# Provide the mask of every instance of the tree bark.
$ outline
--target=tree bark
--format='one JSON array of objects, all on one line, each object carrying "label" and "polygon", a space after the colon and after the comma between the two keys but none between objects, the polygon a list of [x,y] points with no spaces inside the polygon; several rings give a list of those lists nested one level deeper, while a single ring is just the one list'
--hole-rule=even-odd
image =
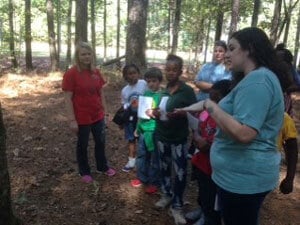
[{"label": "tree bark", "polygon": [[271,24],[270,39],[271,42],[274,46],[277,43],[278,39],[278,29],[280,22],[280,15],[282,3],[282,0],[276,0],[274,7],[273,17],[272,20]]},{"label": "tree bark", "polygon": [[299,45],[300,41],[300,8],[299,6],[298,18],[297,23],[297,27],[295,41],[294,56],[294,64],[295,66],[299,65],[299,62],[300,58],[297,62],[299,50],[300,44]]},{"label": "tree bark", "polygon": [[15,45],[14,30],[14,8],[13,1],[11,0],[9,0],[8,4],[9,8],[9,23],[10,35],[9,44],[11,60],[13,67],[16,68],[18,67],[18,63],[16,57]]},{"label": "tree bark", "polygon": [[181,5],[182,0],[176,0],[175,16],[174,18],[173,25],[173,33],[172,44],[172,48],[171,52],[172,54],[176,54],[178,45],[178,38],[180,27],[180,23]]},{"label": "tree bark", "polygon": [[61,0],[56,0],[57,2],[56,12],[57,12],[56,16],[57,30],[56,28],[57,32],[57,60],[59,64],[60,60],[61,46]]},{"label": "tree bark", "polygon": [[237,30],[237,27],[239,16],[240,0],[233,0],[232,3],[232,8],[231,21],[229,31],[229,39],[233,33]]},{"label": "tree bark", "polygon": [[252,18],[251,26],[253,27],[257,27],[258,22],[258,18],[260,10],[261,0],[254,0],[254,4]]},{"label": "tree bark", "polygon": [[128,0],[128,25],[126,43],[126,64],[132,63],[136,64],[143,72],[146,68],[146,57],[145,53],[146,49],[146,36],[147,18],[148,0]]},{"label": "tree bark", "polygon": [[66,58],[65,69],[68,69],[71,64],[71,47],[72,47],[71,43],[71,39],[72,35],[71,36],[72,24],[72,16],[71,18],[72,12],[72,0],[69,0],[69,2],[67,14],[67,47]]},{"label": "tree bark", "polygon": [[32,40],[31,29],[31,0],[26,0],[25,3],[25,42],[26,50],[25,55],[26,65],[26,69],[30,71],[31,70],[33,69],[32,58],[32,49],[31,44]]},{"label": "tree bark", "polygon": [[224,13],[223,9],[224,5],[224,0],[219,0],[218,3],[217,15],[216,22],[216,28],[214,40],[216,41],[221,39],[222,29],[224,17]]},{"label": "tree bark", "polygon": [[117,0],[117,29],[116,44],[116,57],[118,58],[120,54],[120,0]]},{"label": "tree bark", "polygon": [[7,163],[6,150],[6,133],[3,120],[1,103],[0,106],[0,225],[19,225],[23,223],[16,217],[14,215],[11,202],[11,194],[10,181]]},{"label": "tree bark", "polygon": [[56,46],[56,42],[54,25],[54,21],[53,4],[53,0],[47,0],[47,15],[48,33],[48,37],[50,52],[51,70],[52,71],[57,71],[58,69],[58,60]]},{"label": "tree bark", "polygon": [[91,0],[90,2],[91,18],[91,42],[93,50],[96,56],[96,40],[95,23],[95,0]]},{"label": "tree bark", "polygon": [[103,16],[103,46],[104,44],[103,60],[106,61],[107,55],[107,29],[106,31],[107,23],[107,19],[106,21],[107,15],[107,4],[106,0],[103,0],[104,7]]},{"label": "tree bark", "polygon": [[87,42],[88,38],[87,31],[87,23],[88,25],[87,16],[87,4],[88,0],[76,0],[76,12],[75,31],[75,44],[76,44],[80,41],[82,41]]}]

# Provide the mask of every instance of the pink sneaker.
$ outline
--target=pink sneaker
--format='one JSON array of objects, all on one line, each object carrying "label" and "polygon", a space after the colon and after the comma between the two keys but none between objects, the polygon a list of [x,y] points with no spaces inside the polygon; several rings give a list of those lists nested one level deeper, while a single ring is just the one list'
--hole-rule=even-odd
[{"label": "pink sneaker", "polygon": [[85,183],[92,183],[93,182],[93,178],[89,175],[85,175],[81,177],[83,178],[81,180]]},{"label": "pink sneaker", "polygon": [[107,176],[111,177],[115,175],[116,173],[116,172],[113,168],[109,168],[105,173]]}]

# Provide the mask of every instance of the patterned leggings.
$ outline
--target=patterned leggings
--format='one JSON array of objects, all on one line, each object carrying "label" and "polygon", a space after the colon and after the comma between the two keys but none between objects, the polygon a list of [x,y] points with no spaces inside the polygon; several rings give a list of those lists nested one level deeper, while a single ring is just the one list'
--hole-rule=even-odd
[{"label": "patterned leggings", "polygon": [[187,140],[182,143],[176,144],[158,141],[158,146],[160,161],[160,168],[162,177],[161,182],[162,193],[168,196],[172,196],[172,208],[181,208],[183,205],[183,201],[182,199],[186,184],[187,166]]}]

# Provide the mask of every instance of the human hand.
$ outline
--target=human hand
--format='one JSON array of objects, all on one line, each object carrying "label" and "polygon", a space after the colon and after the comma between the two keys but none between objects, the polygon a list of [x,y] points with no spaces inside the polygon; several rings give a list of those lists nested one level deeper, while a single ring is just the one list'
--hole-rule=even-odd
[{"label": "human hand", "polygon": [[134,137],[137,137],[135,138],[139,137],[139,135],[137,131],[137,128],[134,132]]},{"label": "human hand", "polygon": [[279,188],[281,192],[281,193],[286,194],[288,194],[292,192],[293,190],[293,180],[285,178],[285,179],[282,180],[280,184]]},{"label": "human hand", "polygon": [[78,125],[76,120],[71,120],[73,121],[70,121],[69,127],[71,131],[75,133],[76,135],[78,132]]},{"label": "human hand", "polygon": [[150,109],[146,110],[146,115],[147,115],[152,118],[159,118],[160,116],[160,112],[159,108],[153,108],[155,109]]}]

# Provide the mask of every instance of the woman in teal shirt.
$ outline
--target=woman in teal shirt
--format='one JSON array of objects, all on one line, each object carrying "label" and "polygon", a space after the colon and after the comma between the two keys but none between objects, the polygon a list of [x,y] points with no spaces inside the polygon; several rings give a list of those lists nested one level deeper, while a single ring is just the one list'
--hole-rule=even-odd
[{"label": "woman in teal shirt", "polygon": [[290,84],[284,79],[286,71],[281,71],[273,47],[265,33],[257,28],[251,27],[235,32],[230,38],[226,55],[231,65],[231,70],[235,73],[244,74],[241,80],[226,97],[221,100],[218,105],[209,99],[197,103],[189,107],[184,108],[184,110],[201,110],[206,109],[217,123],[218,129],[211,150],[211,161],[213,172],[212,177],[218,188],[218,196],[222,215],[225,225],[257,225],[260,207],[266,195],[278,185],[280,156],[276,146],[276,139],[282,125],[284,109],[283,97],[282,93]]}]

